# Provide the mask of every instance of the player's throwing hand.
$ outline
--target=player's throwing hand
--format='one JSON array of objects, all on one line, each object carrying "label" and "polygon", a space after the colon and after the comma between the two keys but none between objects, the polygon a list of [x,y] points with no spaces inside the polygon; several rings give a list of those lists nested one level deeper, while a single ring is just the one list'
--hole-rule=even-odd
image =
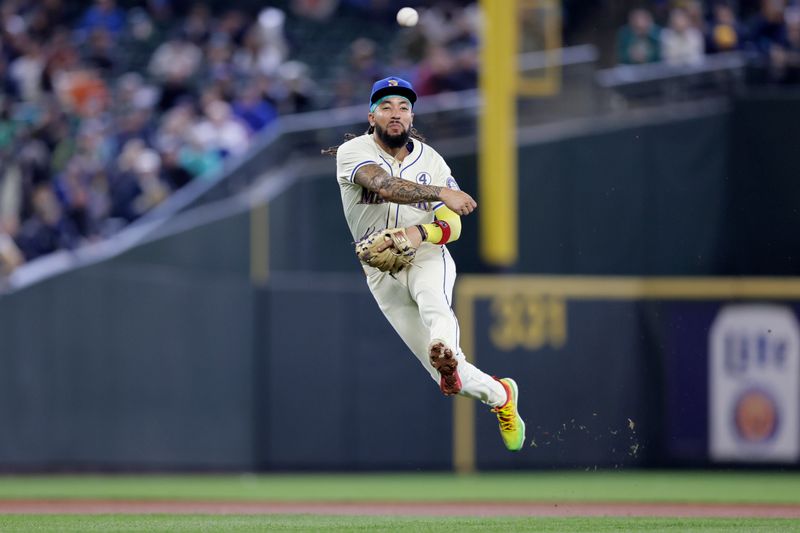
[{"label": "player's throwing hand", "polygon": [[470,195],[462,191],[447,188],[443,188],[440,193],[440,198],[445,204],[449,208],[454,212],[460,215],[467,215],[477,208],[477,203]]}]

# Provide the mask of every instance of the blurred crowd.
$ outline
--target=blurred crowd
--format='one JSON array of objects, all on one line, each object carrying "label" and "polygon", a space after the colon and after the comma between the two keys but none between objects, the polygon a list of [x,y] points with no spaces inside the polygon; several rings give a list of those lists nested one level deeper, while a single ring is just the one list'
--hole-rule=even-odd
[{"label": "blurred crowd", "polygon": [[[264,9],[255,21],[234,9],[215,19],[202,3],[195,4],[185,18],[177,19],[164,0],[124,11],[111,0],[96,0],[75,14],[66,0],[19,1],[5,0],[0,3],[0,82],[3,88],[0,103],[0,268],[7,272],[23,262],[56,250],[103,238],[137,218],[190,181],[212,175],[227,157],[246,151],[252,135],[274,120],[278,113],[296,111],[304,99],[297,89],[303,84],[304,68],[289,61],[283,34],[284,13],[276,9]],[[145,55],[141,65],[133,65],[137,51]]]},{"label": "blurred crowd", "polygon": [[[246,151],[255,135],[279,116],[303,111],[365,104],[364,88],[391,74],[408,78],[421,96],[476,88],[478,81],[479,8],[475,0],[404,0],[405,5],[423,6],[417,27],[400,29],[394,21],[397,3],[380,0],[278,0],[269,3],[184,0],[84,0],[80,2],[64,0],[0,0],[0,276],[32,258],[108,237],[192,181],[211,179],[229,159]],[[629,13],[627,24],[617,32],[616,53],[619,64],[665,63],[671,65],[699,65],[711,54],[743,50],[771,82],[790,83],[800,81],[800,0],[645,0]],[[580,1],[564,1],[564,20],[585,20],[593,11]],[[614,22],[604,25],[606,36],[616,31]]]},{"label": "blurred crowd", "polygon": [[706,55],[735,51],[745,52],[751,63],[764,68],[769,81],[784,83],[800,82],[800,6],[788,0],[761,0],[754,12],[748,13],[733,0],[716,0],[704,2],[697,0],[680,0],[672,2],[653,2],[650,8],[637,8],[630,12],[627,24],[619,30],[617,38],[617,59],[620,64],[636,64],[662,62],[671,65],[697,65],[702,63]]},{"label": "blurred crowd", "polygon": [[[232,7],[171,0],[149,0],[126,7],[113,0],[70,2],[66,0],[0,0],[0,271],[0,277],[25,262],[59,249],[68,249],[112,235],[188,183],[214,176],[228,158],[246,151],[253,136],[282,114],[363,103],[364,88],[390,73],[411,78],[421,95],[475,87],[477,82],[477,9],[462,2],[447,2],[422,12],[422,19],[415,29],[398,33],[389,3],[358,0],[285,0],[283,8],[259,7],[254,13]],[[287,38],[286,25],[306,22],[322,29],[344,9],[381,23],[402,53],[390,53],[369,36],[351,40],[321,90],[311,66],[292,57],[295,49],[303,47]]]}]

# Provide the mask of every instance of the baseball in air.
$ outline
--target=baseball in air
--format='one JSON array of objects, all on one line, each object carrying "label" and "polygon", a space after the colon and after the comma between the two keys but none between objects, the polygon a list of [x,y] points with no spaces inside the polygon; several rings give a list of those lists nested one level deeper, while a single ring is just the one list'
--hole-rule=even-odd
[{"label": "baseball in air", "polygon": [[412,27],[416,25],[419,19],[418,12],[414,8],[408,7],[402,7],[398,12],[396,17],[399,25],[406,27]]}]

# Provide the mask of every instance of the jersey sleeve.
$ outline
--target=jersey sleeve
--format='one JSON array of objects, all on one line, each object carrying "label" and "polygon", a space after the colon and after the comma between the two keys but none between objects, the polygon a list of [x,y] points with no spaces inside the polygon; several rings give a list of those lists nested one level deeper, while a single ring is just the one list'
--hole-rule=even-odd
[{"label": "jersey sleeve", "polygon": [[367,164],[378,164],[375,160],[375,154],[370,152],[362,143],[350,141],[341,145],[337,152],[337,180],[341,183],[354,183],[354,177],[357,170]]}]

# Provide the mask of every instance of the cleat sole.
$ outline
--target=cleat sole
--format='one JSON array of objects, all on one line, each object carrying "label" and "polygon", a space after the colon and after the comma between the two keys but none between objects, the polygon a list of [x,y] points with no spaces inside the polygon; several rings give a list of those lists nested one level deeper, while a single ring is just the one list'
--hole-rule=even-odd
[{"label": "cleat sole", "polygon": [[440,375],[440,389],[442,393],[448,396],[457,394],[461,391],[462,385],[457,369],[458,362],[454,356],[452,350],[448,348],[441,342],[437,342],[432,345],[429,352],[430,360],[432,366]]}]

